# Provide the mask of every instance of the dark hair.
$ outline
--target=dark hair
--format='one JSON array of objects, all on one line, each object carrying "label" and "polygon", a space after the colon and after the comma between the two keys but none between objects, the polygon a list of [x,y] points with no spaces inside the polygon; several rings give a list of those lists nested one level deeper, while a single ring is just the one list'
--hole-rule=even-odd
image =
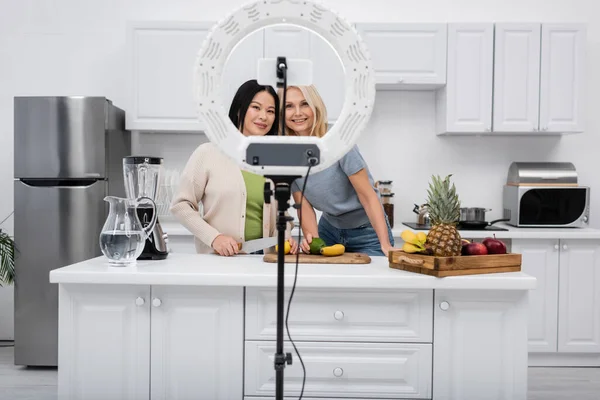
[{"label": "dark hair", "polygon": [[271,136],[275,136],[278,134],[279,120],[279,98],[274,89],[270,86],[259,85],[256,80],[249,80],[239,87],[232,101],[229,112],[229,117],[233,124],[240,130],[251,102],[256,94],[263,91],[267,92],[273,96],[275,105],[275,118],[272,126],[270,130],[266,135]]}]

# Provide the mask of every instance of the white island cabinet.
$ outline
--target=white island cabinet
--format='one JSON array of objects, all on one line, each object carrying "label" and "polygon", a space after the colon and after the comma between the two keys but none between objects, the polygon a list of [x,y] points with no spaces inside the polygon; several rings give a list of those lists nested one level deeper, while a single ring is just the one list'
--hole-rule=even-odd
[{"label": "white island cabinet", "polygon": [[[260,256],[224,257],[173,253],[167,260],[138,262],[135,267],[110,267],[102,257],[51,271],[50,281],[59,284],[59,400],[118,399],[172,399],[240,400],[275,399],[273,358],[275,351],[276,265],[264,263]],[[374,257],[370,265],[301,265],[289,317],[289,329],[307,369],[304,397],[315,399],[474,399],[525,400],[527,384],[527,322],[528,292],[535,287],[536,279],[522,272],[439,278],[390,269],[386,257]],[[288,399],[299,396],[302,380],[302,368],[286,335],[285,351],[293,354],[294,363],[285,369],[285,394]],[[294,270],[291,264],[286,270],[286,291],[289,295]]]}]

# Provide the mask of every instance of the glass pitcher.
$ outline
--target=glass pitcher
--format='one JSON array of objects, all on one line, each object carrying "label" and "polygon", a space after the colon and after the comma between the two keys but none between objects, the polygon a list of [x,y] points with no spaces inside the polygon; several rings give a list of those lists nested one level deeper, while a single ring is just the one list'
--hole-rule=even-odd
[{"label": "glass pitcher", "polygon": [[[153,200],[147,197],[141,197],[137,199],[120,198],[113,196],[108,196],[103,199],[108,202],[110,206],[109,213],[101,232],[99,241],[102,253],[109,259],[109,264],[115,266],[125,266],[134,265],[145,247],[145,242],[152,230],[156,222],[156,206]],[[138,217],[137,211],[138,205],[148,203],[153,209],[151,222],[144,228]]]}]

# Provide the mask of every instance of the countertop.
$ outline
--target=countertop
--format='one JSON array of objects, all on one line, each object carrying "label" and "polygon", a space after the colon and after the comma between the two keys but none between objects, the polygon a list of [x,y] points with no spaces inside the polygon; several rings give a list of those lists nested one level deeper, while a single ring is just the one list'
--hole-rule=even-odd
[{"label": "countertop", "polygon": [[[250,255],[243,255],[232,257],[223,257],[215,255],[183,254],[172,253],[164,261],[138,261],[135,266],[123,267],[109,266],[106,257],[99,257],[51,271],[50,276],[50,283],[97,284],[172,285],[271,287],[276,287],[277,264],[262,262],[262,256]],[[372,257],[372,263],[363,265],[333,264],[299,264],[297,287],[312,288],[337,288],[428,289],[443,289],[526,290],[535,288],[536,282],[535,278],[521,272],[461,276],[440,278],[403,271],[390,268],[387,257]],[[288,289],[293,283],[295,264],[285,264],[285,285]]]},{"label": "countertop", "polygon": [[[502,223],[498,223],[493,226],[509,229],[506,231],[466,230],[460,230],[461,237],[469,239],[481,239],[495,235],[497,239],[600,239],[600,230],[589,228],[518,228]],[[176,236],[191,236],[192,234],[184,227],[174,219],[168,219],[161,223],[164,231],[169,235]],[[401,224],[392,229],[393,237],[400,238],[401,232],[410,227]],[[294,229],[293,234],[297,236],[297,229]]]}]

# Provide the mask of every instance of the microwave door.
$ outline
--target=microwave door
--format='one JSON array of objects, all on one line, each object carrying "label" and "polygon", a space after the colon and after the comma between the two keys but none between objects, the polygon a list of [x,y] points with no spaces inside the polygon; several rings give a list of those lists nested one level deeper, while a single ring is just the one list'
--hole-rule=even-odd
[{"label": "microwave door", "polygon": [[575,188],[528,188],[522,191],[520,198],[519,217],[519,226],[558,227],[563,227],[580,226],[580,222],[583,218],[587,224],[586,214],[589,201],[589,192],[587,187],[579,187]]}]

